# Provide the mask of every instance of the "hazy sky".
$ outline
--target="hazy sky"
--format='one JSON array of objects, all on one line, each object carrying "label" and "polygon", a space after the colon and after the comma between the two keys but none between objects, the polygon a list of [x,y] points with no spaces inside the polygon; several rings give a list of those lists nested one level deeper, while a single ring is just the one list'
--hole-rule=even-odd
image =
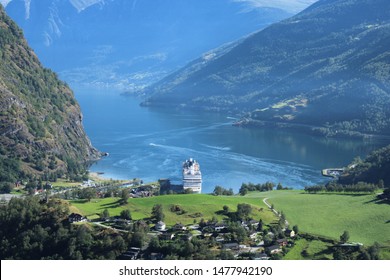
[{"label": "hazy sky", "polygon": [[[236,2],[240,2],[248,4],[248,9],[252,9],[261,7],[278,8],[286,11],[292,13],[296,13],[302,10],[318,0],[230,0]],[[79,12],[95,4],[100,2],[104,2],[104,0],[68,0]],[[5,6],[13,0],[0,0],[0,3]],[[25,0],[27,6],[31,0]]]},{"label": "hazy sky", "polygon": [[233,0],[231,1],[245,3],[248,5],[248,9],[260,8],[278,8],[286,11],[291,13],[295,13],[299,12],[315,2],[317,2],[317,0]]}]

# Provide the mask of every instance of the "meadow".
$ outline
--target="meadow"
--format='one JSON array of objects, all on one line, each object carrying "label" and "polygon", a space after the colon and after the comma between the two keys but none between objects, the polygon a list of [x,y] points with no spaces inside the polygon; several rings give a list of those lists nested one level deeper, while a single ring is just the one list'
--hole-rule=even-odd
[{"label": "meadow", "polygon": [[[211,220],[214,216],[220,221],[227,217],[222,212],[224,205],[229,206],[229,212],[236,212],[238,203],[246,203],[251,205],[253,209],[252,213],[252,217],[257,220],[262,219],[266,223],[276,222],[276,216],[263,204],[262,199],[255,197],[227,196],[216,196],[204,194],[191,194],[187,195],[168,195],[145,198],[130,198],[127,205],[119,205],[120,198],[115,198],[93,199],[89,202],[82,200],[71,201],[71,206],[80,213],[91,219],[98,218],[100,213],[107,208],[111,216],[119,215],[122,210],[127,209],[131,211],[132,218],[136,220],[141,219],[146,219],[150,218],[152,209],[154,205],[159,204],[163,205],[163,208],[165,217],[164,221],[169,227],[178,222],[187,225],[192,224],[196,219],[198,223],[202,218],[206,220]],[[170,211],[171,205],[177,205],[186,212],[181,214]]]},{"label": "meadow", "polygon": [[249,197],[267,198],[268,203],[273,204],[277,211],[283,211],[288,221],[292,225],[298,225],[300,230],[311,234],[333,238],[338,240],[343,231],[347,230],[350,235],[350,242],[358,242],[367,245],[371,245],[376,242],[386,245],[390,245],[390,205],[377,201],[375,194],[342,194],[330,193],[308,194],[303,191],[295,190],[289,191],[275,191],[260,193],[250,193]]},{"label": "meadow", "polygon": [[[238,204],[243,202],[253,206],[252,217],[257,220],[261,218],[266,223],[276,222],[276,217],[263,202],[266,197],[269,204],[273,204],[277,211],[283,211],[290,225],[298,225],[300,231],[337,240],[346,229],[349,233],[351,242],[358,242],[367,245],[371,245],[375,242],[385,245],[390,246],[390,205],[377,202],[375,194],[308,194],[300,190],[282,191],[258,192],[252,192],[245,196],[215,196],[203,194],[185,195],[170,195],[136,199],[129,199],[127,205],[119,205],[119,198],[92,199],[90,203],[83,200],[71,201],[71,205],[81,213],[92,219],[97,218],[104,209],[108,209],[111,216],[118,215],[124,209],[130,209],[133,219],[150,219],[152,207],[156,204],[162,204],[165,216],[165,221],[168,226],[180,222],[184,224],[192,224],[195,218],[199,222],[201,218],[209,221],[214,215],[220,221],[226,217],[221,213],[224,205],[228,206],[230,212],[235,212]],[[170,211],[171,205],[178,205],[186,212],[179,215]]]}]

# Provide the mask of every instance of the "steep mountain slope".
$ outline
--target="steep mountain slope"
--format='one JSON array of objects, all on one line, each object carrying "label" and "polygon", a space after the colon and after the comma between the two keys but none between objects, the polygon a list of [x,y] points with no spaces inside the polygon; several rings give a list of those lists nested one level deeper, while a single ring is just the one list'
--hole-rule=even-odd
[{"label": "steep mountain slope", "polygon": [[204,60],[202,66],[191,71],[191,64],[145,90],[145,94],[153,95],[143,104],[154,106],[175,106],[239,112],[251,112],[242,124],[258,124],[265,120],[287,123],[299,123],[307,125],[323,126],[322,132],[332,134],[342,131],[358,131],[368,133],[390,133],[390,28],[390,2],[385,0],[370,1],[366,0],[321,0],[297,15],[267,28],[251,36],[225,54],[215,59]]},{"label": "steep mountain slope", "polygon": [[73,86],[83,86],[91,88],[104,87],[132,90],[141,88],[164,77],[169,73],[181,67],[204,52],[227,42],[232,41],[291,15],[290,13],[277,9],[265,8],[247,9],[247,4],[238,1],[226,0],[201,1],[195,0],[24,0],[13,0],[6,5],[7,12],[23,30],[29,43],[44,65],[53,69],[64,79]]},{"label": "steep mountain slope", "polygon": [[380,185],[381,187],[385,187],[390,188],[390,145],[380,149],[373,152],[363,160],[359,160],[356,162],[354,162],[347,168],[345,173],[338,179],[339,183],[346,184],[355,184],[359,182],[366,182]]},{"label": "steep mountain slope", "polygon": [[99,157],[98,151],[92,147],[84,131],[82,124],[82,114],[72,92],[67,85],[58,79],[55,73],[42,67],[34,52],[29,48],[23,36],[22,32],[12,20],[5,13],[0,4],[0,127],[0,181],[11,181],[19,179],[29,174],[38,176],[47,175],[60,175],[64,173],[76,173],[82,164]]}]

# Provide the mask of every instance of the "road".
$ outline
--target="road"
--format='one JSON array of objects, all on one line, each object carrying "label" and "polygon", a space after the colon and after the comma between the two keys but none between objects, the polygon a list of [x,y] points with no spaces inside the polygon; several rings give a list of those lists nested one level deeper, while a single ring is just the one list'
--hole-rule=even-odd
[{"label": "road", "polygon": [[[274,209],[272,207],[267,201],[268,198],[264,198],[263,201],[263,203],[267,205],[267,207],[271,209],[275,214],[278,218],[279,217],[282,216]],[[289,224],[287,220],[285,220],[286,227],[288,227]]]}]

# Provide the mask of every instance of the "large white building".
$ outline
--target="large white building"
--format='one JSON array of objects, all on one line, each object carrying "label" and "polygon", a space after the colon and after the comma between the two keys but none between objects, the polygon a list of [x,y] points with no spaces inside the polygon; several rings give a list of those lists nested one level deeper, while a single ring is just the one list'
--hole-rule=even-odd
[{"label": "large white building", "polygon": [[183,187],[184,191],[188,190],[189,188],[192,192],[197,193],[201,193],[202,183],[202,178],[199,163],[193,159],[191,157],[190,159],[185,161],[183,164]]}]

